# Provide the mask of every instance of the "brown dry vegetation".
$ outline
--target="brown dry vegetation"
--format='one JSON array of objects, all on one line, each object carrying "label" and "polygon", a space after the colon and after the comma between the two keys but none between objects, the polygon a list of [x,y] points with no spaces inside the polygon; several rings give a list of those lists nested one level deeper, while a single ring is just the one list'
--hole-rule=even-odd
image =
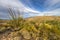
[{"label": "brown dry vegetation", "polygon": [[[60,40],[60,16],[39,16],[30,18],[23,19],[19,18],[14,20],[8,20],[8,22],[5,20],[4,22],[5,24],[0,25],[0,40]],[[1,22],[3,22],[2,20]]]}]

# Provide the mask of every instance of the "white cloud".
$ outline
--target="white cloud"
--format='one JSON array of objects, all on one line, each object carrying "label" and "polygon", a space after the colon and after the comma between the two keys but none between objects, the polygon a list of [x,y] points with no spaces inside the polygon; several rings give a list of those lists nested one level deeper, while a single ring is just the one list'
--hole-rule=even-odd
[{"label": "white cloud", "polygon": [[13,7],[20,8],[24,7],[22,3],[20,2],[18,1],[20,0],[0,0],[0,6],[9,7]]},{"label": "white cloud", "polygon": [[46,0],[44,4],[46,9],[49,10],[57,8],[57,6],[60,6],[60,0]]},{"label": "white cloud", "polygon": [[33,12],[38,13],[38,11],[33,10],[25,6],[18,0],[0,0],[0,6],[6,7],[10,7],[18,9],[25,12]]},{"label": "white cloud", "polygon": [[55,16],[53,15],[57,16],[60,15],[60,8],[54,10],[48,11],[43,12],[44,15],[49,16]]},{"label": "white cloud", "polygon": [[[12,7],[10,8],[15,8],[21,10],[19,11],[30,13],[28,12],[35,13],[39,13],[39,12],[31,9],[25,6],[18,0],[0,0],[0,7],[9,8]],[[2,17],[7,15],[7,14],[6,12],[5,14],[4,11],[0,12],[1,17],[2,19]],[[0,9],[1,10],[3,8]],[[7,18],[7,17],[6,16],[6,18]]]},{"label": "white cloud", "polygon": [[[28,13],[38,13],[37,17],[38,16],[42,16],[46,14],[47,12],[48,14],[49,15],[54,15],[58,13],[59,14],[60,13],[60,9],[56,9],[51,11],[39,12],[41,11],[34,10],[28,7],[24,6],[24,4],[19,1],[21,0],[0,0],[0,6],[4,7],[5,8],[11,7],[14,8],[19,9],[21,11]],[[49,11],[49,7],[51,7],[57,3],[60,2],[60,0],[48,0],[46,1],[45,2],[45,6]],[[4,12],[3,16],[5,14]],[[1,16],[1,11],[0,14]],[[28,0],[27,1],[28,3]],[[30,3],[30,5],[31,5],[31,4]]]}]

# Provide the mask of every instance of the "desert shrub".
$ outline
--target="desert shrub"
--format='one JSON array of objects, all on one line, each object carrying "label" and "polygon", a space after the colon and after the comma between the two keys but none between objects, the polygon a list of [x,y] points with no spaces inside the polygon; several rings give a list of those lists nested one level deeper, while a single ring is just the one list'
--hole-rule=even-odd
[{"label": "desert shrub", "polygon": [[14,29],[18,29],[22,28],[24,21],[24,20],[21,15],[23,13],[20,13],[18,9],[17,11],[16,9],[17,13],[15,13],[14,9],[10,8],[8,10],[10,16],[10,20],[9,23],[11,28]]}]

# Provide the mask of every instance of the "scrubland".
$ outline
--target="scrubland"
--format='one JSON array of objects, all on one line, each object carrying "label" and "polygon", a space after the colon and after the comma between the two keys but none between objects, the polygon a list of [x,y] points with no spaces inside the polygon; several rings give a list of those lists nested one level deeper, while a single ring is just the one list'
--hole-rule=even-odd
[{"label": "scrubland", "polygon": [[[58,16],[38,16],[36,17],[29,18],[23,19],[24,18],[19,18],[12,20],[5,21],[7,20],[4,21],[3,19],[4,23],[0,25],[0,40],[60,40],[60,17]],[[2,22],[2,21],[1,20],[1,22]]]}]

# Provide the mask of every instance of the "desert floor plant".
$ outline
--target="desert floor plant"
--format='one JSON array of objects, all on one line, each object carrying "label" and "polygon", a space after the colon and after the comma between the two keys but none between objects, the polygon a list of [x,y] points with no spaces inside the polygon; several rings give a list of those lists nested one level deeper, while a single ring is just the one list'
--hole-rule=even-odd
[{"label": "desert floor plant", "polygon": [[11,27],[16,30],[21,28],[23,25],[22,25],[24,21],[24,20],[20,14],[21,14],[18,9],[17,11],[16,9],[17,13],[13,10],[15,9],[9,8],[8,10],[11,20],[10,18],[10,22],[9,22]]}]

